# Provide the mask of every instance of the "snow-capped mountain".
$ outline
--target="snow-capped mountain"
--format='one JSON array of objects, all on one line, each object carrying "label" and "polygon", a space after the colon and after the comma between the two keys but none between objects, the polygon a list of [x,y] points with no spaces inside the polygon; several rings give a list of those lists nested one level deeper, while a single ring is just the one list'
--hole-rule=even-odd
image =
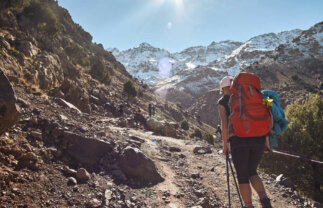
[{"label": "snow-capped mountain", "polygon": [[178,53],[174,53],[172,56],[174,60],[173,69],[173,74],[177,74],[177,73],[196,68],[198,66],[205,66],[209,64],[209,63],[222,57],[231,54],[233,50],[234,50],[239,47],[242,43],[238,42],[230,41],[222,41],[220,42],[212,42],[210,45],[205,47],[201,46],[192,47],[188,48],[183,51]]},{"label": "snow-capped mountain", "polygon": [[[315,25],[308,30],[303,32],[301,35],[296,38],[289,44],[282,46],[276,50],[272,53],[277,55],[278,62],[279,61],[287,61],[287,59],[292,62],[298,60],[298,61],[302,61],[313,58],[322,60],[323,52],[323,22],[322,22]],[[284,54],[278,55],[279,50],[280,51],[284,51]],[[297,54],[297,59],[295,60],[296,56]]]},{"label": "snow-capped mountain", "polygon": [[159,79],[159,75],[158,64],[159,60],[166,57],[171,57],[171,54],[167,51],[163,49],[156,48],[152,46],[147,43],[142,43],[138,46],[124,51],[120,51],[117,49],[109,49],[117,59],[120,62],[124,65],[127,70],[132,76],[144,81],[148,84],[156,84]]},{"label": "snow-capped mountain", "polygon": [[323,89],[323,76],[322,78],[323,70],[323,22],[320,22],[309,29],[302,32],[302,34],[287,44],[281,45],[265,55],[259,62],[255,63],[246,69],[248,71],[255,72],[262,78],[264,87],[277,88],[277,91],[286,90],[286,94],[291,95],[286,97],[293,97],[293,91],[299,91],[298,96],[302,97],[302,94],[306,94],[307,92],[322,93]]},{"label": "snow-capped mountain", "polygon": [[221,57],[221,58],[215,61],[210,63],[208,66],[215,69],[224,70],[228,72],[232,76],[238,73],[243,69],[249,66],[262,58],[269,51],[273,50],[280,45],[290,42],[295,38],[299,36],[303,31],[297,29],[295,30],[287,31],[276,34],[272,33],[260,35],[252,38],[247,41],[238,48],[233,51],[230,55]]},{"label": "snow-capped mountain", "polygon": [[[143,43],[136,47],[124,51],[120,51],[116,49],[110,49],[114,56],[125,66],[129,73],[141,80],[143,80],[165,96],[170,89],[183,92],[188,93],[196,97],[209,90],[217,87],[220,80],[225,74],[233,75],[245,68],[260,60],[265,54],[283,44],[289,43],[301,34],[302,30],[292,30],[275,34],[275,33],[264,34],[252,38],[244,43],[232,41],[213,42],[207,46],[197,46],[188,48],[180,52],[175,53],[171,53],[164,49],[156,48],[146,43]],[[161,70],[159,66],[161,60],[166,59],[171,65],[170,73],[166,76],[161,76]]]},{"label": "snow-capped mountain", "polygon": [[[155,48],[147,43],[143,43],[136,47],[123,51],[114,48],[112,49],[107,49],[112,52],[115,57],[125,66],[129,73],[138,78],[143,80],[151,85],[155,85],[167,78],[173,77],[172,80],[177,80],[176,77],[185,71],[189,71],[196,68],[198,66],[206,66],[211,62],[223,56],[231,54],[233,50],[239,47],[243,43],[231,41],[223,41],[218,43],[213,42],[208,46],[197,46],[188,48],[181,52],[175,53],[171,53],[164,49]],[[158,66],[159,61],[164,58],[168,58],[170,63],[172,64],[172,69],[169,76],[165,78],[160,77],[160,70]]]}]

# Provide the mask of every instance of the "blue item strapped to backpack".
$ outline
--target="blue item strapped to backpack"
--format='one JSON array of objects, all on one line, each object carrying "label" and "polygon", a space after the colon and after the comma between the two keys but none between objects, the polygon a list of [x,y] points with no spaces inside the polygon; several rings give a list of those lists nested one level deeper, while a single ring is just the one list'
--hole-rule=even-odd
[{"label": "blue item strapped to backpack", "polygon": [[263,96],[264,99],[268,99],[266,98],[268,97],[273,100],[271,109],[272,107],[273,124],[272,131],[271,131],[269,139],[270,147],[277,147],[278,145],[277,141],[276,136],[281,135],[284,130],[286,130],[289,123],[285,118],[285,113],[283,109],[281,108],[278,95],[275,91],[269,90],[262,90]]}]

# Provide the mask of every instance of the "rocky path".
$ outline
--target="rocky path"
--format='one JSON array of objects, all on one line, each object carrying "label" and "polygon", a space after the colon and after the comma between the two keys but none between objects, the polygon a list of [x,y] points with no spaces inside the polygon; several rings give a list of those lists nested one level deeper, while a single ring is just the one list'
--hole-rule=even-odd
[{"label": "rocky path", "polygon": [[[165,181],[153,187],[153,195],[147,200],[147,207],[168,207],[172,208],[199,207],[227,207],[228,203],[226,178],[225,157],[217,149],[202,142],[186,141],[173,138],[153,135],[152,132],[148,132],[140,130],[128,129],[125,133],[142,138],[146,141],[142,146],[142,150],[153,159],[158,168],[165,179]],[[275,179],[265,174],[260,174],[264,181],[269,195],[273,200],[273,207],[282,207],[286,208],[299,207],[304,207],[304,200],[300,198],[297,194],[287,188],[283,187],[275,182]],[[240,204],[237,193],[231,176],[231,199],[232,207],[240,207]],[[196,147],[201,147],[200,154],[194,154],[193,152]],[[262,207],[255,199],[255,207]],[[122,128],[114,127],[115,130],[125,131]],[[210,148],[213,153],[203,154],[209,150]],[[256,199],[258,198],[254,193],[253,198]]]}]

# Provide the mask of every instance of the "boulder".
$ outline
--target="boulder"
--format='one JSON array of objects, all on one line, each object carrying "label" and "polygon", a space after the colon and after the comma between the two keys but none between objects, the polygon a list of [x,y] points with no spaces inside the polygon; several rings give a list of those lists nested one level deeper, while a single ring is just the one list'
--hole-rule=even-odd
[{"label": "boulder", "polygon": [[181,149],[177,147],[171,146],[170,148],[169,146],[169,151],[172,152],[181,152]]},{"label": "boulder", "polygon": [[165,180],[162,177],[158,172],[156,167],[152,160],[150,159],[142,152],[139,149],[128,146],[123,151],[118,160],[119,165],[121,170],[125,173],[127,177],[132,178],[134,178],[146,184],[147,183],[156,184]]},{"label": "boulder", "polygon": [[0,68],[0,120],[0,135],[2,134],[10,128],[16,121],[18,117],[18,113],[16,103],[16,99],[14,91],[10,83],[5,75]]},{"label": "boulder", "polygon": [[98,164],[101,158],[105,156],[107,154],[112,152],[114,147],[115,146],[111,143],[95,139],[87,138],[81,135],[76,134],[71,132],[65,131],[66,132],[62,132],[60,136],[61,140],[61,145],[65,148],[65,152],[63,152],[69,155],[74,159],[79,162],[87,166],[92,167]]},{"label": "boulder", "polygon": [[81,110],[82,112],[91,113],[90,98],[86,90],[82,87],[75,81],[65,79],[62,84],[60,88],[60,89],[64,94],[66,102],[67,101],[71,103]]},{"label": "boulder", "polygon": [[148,129],[158,134],[160,134],[164,136],[168,136],[177,138],[178,137],[176,131],[176,126],[171,123],[172,122],[167,122],[166,120],[162,120],[160,121],[154,118],[150,118],[149,120],[148,118],[147,125]]},{"label": "boulder", "polygon": [[21,51],[24,55],[28,57],[32,57],[38,54],[39,53],[39,49],[35,46],[29,41],[17,41],[16,46],[19,51]]},{"label": "boulder", "polygon": [[205,154],[212,153],[212,151],[210,147],[208,147],[198,146],[194,148],[193,151],[195,154]]}]

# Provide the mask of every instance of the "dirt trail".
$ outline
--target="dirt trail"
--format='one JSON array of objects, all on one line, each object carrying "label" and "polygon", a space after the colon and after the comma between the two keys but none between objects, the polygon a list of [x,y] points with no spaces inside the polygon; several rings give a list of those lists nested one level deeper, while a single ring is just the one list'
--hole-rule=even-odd
[{"label": "dirt trail", "polygon": [[[148,132],[140,130],[128,129],[125,133],[142,138],[146,141],[141,148],[144,152],[152,158],[165,179],[165,181],[155,186],[154,189],[158,196],[154,200],[158,201],[159,206],[147,206],[150,207],[162,207],[181,208],[197,206],[198,207],[227,207],[228,202],[227,191],[226,174],[225,157],[216,148],[212,147],[213,153],[209,154],[196,155],[192,152],[195,146],[207,146],[207,144],[199,142],[181,140],[169,137],[157,136],[153,135],[152,132]],[[286,190],[275,183],[273,178],[265,174],[261,174],[269,195],[273,199],[272,203],[274,207],[282,207],[286,208],[301,207],[297,200],[290,197],[292,194],[285,194]],[[231,201],[232,207],[240,207],[240,203],[237,194],[232,177],[230,178],[231,196]],[[253,196],[255,207],[261,207],[257,200],[258,198],[254,192]],[[168,192],[170,197],[164,197],[165,204],[160,206],[161,198]],[[180,152],[173,152],[169,151],[169,147],[176,147],[180,149]],[[116,127],[115,130],[124,131],[124,129]]]}]

